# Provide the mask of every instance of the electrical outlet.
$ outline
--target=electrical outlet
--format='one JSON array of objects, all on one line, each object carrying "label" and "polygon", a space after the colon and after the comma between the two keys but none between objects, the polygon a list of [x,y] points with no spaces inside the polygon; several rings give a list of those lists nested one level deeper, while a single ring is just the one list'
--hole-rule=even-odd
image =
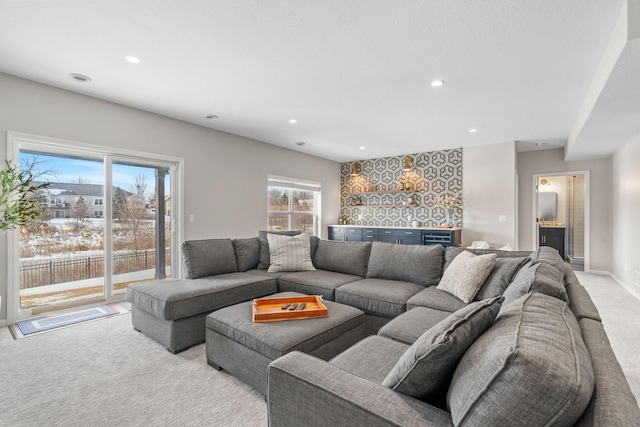
[{"label": "electrical outlet", "polygon": [[194,223],[195,221],[195,215],[191,214],[190,214],[188,219],[190,223]]},{"label": "electrical outlet", "polygon": [[499,222],[507,222],[507,216],[505,215],[500,215],[499,218]]}]

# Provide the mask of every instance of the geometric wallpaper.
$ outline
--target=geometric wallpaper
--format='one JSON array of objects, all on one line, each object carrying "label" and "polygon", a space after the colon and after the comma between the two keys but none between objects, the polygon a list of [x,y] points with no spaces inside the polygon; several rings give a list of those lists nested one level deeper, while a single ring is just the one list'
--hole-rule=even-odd
[{"label": "geometric wallpaper", "polygon": [[[346,162],[341,164],[341,203],[340,218],[346,217],[348,224],[370,226],[410,227],[412,221],[417,220],[420,227],[434,227],[445,223],[446,210],[436,205],[437,197],[445,194],[452,195],[462,192],[462,148],[357,161],[361,167],[359,176],[351,176],[352,167],[357,162]],[[462,211],[460,207],[453,208],[454,226],[461,227]],[[413,157],[412,170],[408,172],[403,171],[404,162],[407,156]],[[401,185],[409,180],[411,190],[401,190]]]}]

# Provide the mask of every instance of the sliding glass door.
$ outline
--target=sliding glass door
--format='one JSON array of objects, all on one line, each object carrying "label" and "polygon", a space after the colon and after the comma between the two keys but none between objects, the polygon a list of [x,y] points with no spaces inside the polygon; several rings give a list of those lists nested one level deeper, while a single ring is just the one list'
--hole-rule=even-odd
[{"label": "sliding glass door", "polygon": [[29,169],[40,181],[49,183],[48,187],[40,192],[37,199],[41,212],[40,217],[17,232],[17,272],[18,318],[67,307],[97,302],[122,300],[127,286],[133,283],[170,277],[172,265],[177,257],[173,243],[176,239],[176,228],[172,220],[176,205],[174,177],[180,162],[118,154],[26,141],[18,144],[18,159],[21,170]]}]

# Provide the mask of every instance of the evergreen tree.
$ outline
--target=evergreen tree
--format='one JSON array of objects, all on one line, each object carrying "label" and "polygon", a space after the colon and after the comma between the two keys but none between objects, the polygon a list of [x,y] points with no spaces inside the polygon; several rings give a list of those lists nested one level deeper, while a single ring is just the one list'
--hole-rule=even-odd
[{"label": "evergreen tree", "polygon": [[88,205],[85,199],[81,195],[76,201],[72,209],[72,214],[75,219],[75,224],[77,228],[83,228],[86,224],[86,218],[88,217],[89,209]]},{"label": "evergreen tree", "polygon": [[118,186],[113,193],[112,210],[112,215],[113,219],[122,220],[124,212],[124,204],[126,203],[126,199],[123,190]]}]

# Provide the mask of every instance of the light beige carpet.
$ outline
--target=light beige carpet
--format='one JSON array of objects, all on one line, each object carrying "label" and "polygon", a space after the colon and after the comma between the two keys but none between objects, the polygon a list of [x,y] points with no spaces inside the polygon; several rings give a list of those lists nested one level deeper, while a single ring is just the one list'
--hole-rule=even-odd
[{"label": "light beige carpet", "polygon": [[0,328],[0,426],[22,427],[27,426],[267,426],[266,404],[262,395],[224,371],[220,373],[206,364],[204,343],[176,355],[170,353],[162,346],[132,328],[130,313],[128,313],[14,340],[7,328]]},{"label": "light beige carpet", "polygon": [[577,277],[587,290],[599,311],[605,329],[617,358],[625,374],[637,401],[640,402],[640,301],[619,285],[611,278],[607,276],[576,272]]}]

